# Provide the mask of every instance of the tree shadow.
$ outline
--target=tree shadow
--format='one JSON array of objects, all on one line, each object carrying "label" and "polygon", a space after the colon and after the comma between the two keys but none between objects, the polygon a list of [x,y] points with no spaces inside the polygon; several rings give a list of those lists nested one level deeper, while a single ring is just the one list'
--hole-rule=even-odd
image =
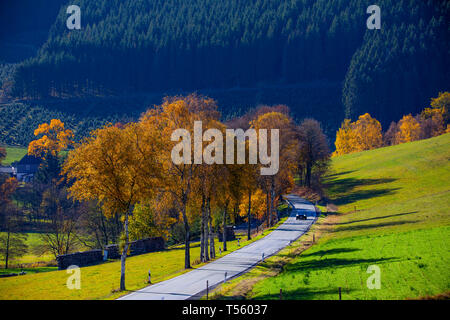
[{"label": "tree shadow", "polygon": [[334,179],[327,179],[331,176],[328,176],[326,180],[325,184],[335,192],[340,193],[346,192],[360,186],[366,186],[382,184],[390,183],[395,181],[398,179],[390,178],[366,179],[359,179],[351,177],[352,178]]},{"label": "tree shadow", "polygon": [[334,230],[331,232],[353,231],[364,230],[384,227],[393,226],[397,226],[407,224],[421,222],[418,220],[405,220],[403,221],[397,221],[389,222],[378,224],[369,224],[352,226],[340,227],[338,227]]},{"label": "tree shadow", "polygon": [[317,256],[322,257],[325,255],[330,255],[342,253],[346,253],[358,251],[361,251],[361,249],[353,248],[334,248],[336,249],[323,250],[315,251],[317,252],[303,254],[300,256],[305,257]]},{"label": "tree shadow", "polygon": [[376,185],[383,184],[387,184],[397,180],[392,178],[368,179],[347,178],[341,179],[328,179],[333,176],[328,176],[326,181],[325,180],[325,185],[330,192],[334,195],[333,203],[336,205],[343,205],[358,201],[386,195],[392,194],[400,188],[387,188],[371,190],[360,190],[352,192],[356,187]]},{"label": "tree shadow", "polygon": [[362,200],[364,200],[387,195],[392,195],[397,190],[399,190],[399,188],[383,188],[385,189],[365,190],[360,190],[343,195],[341,195],[337,196],[335,200],[332,202],[336,205],[344,205],[356,202]]},{"label": "tree shadow", "polygon": [[410,212],[395,214],[377,217],[370,218],[357,220],[350,221],[346,222],[334,223],[336,225],[345,225],[362,222],[374,220],[383,219],[393,217],[395,217],[407,215],[416,213],[419,211],[412,211],[414,212]]},{"label": "tree shadow", "polygon": [[[286,290],[282,288],[282,300],[311,300],[315,299],[322,300],[330,300],[329,298],[325,299],[325,296],[331,295],[335,295],[334,301],[339,299],[339,287],[319,288],[304,287],[292,290]],[[273,293],[272,292],[265,294],[255,297],[259,300],[280,300],[280,293],[278,288],[278,291]],[[342,299],[346,301],[346,295],[350,294],[354,290],[345,288],[342,288]]]},{"label": "tree shadow", "polygon": [[297,273],[300,271],[315,271],[327,269],[332,268],[338,268],[351,266],[362,265],[367,265],[384,263],[389,261],[391,262],[399,259],[394,257],[388,257],[390,258],[372,259],[352,259],[332,258],[328,258],[309,260],[305,260],[303,259],[297,262],[292,264],[284,271],[286,274],[293,273]]},{"label": "tree shadow", "polygon": [[344,171],[336,173],[334,173],[327,175],[327,178],[333,178],[348,174],[355,172],[357,170],[351,170],[347,171]]}]

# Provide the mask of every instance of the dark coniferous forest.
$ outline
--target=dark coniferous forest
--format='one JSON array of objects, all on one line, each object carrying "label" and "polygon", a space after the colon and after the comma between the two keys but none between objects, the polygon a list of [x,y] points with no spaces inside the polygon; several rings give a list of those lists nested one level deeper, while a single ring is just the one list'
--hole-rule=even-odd
[{"label": "dark coniferous forest", "polygon": [[[197,91],[217,99],[225,117],[262,104],[287,104],[297,118],[314,117],[322,122],[327,133],[331,137],[345,116],[353,119],[367,111],[385,126],[405,114],[419,112],[441,91],[449,90],[450,81],[449,50],[449,29],[450,1],[398,0],[381,0],[376,3],[381,9],[381,30],[370,30],[366,28],[367,8],[373,1],[349,0],[289,0],[99,0],[45,1],[47,8],[42,1],[17,0],[25,7],[35,3],[36,10],[23,13],[35,18],[17,27],[7,19],[0,19],[2,41],[14,42],[14,34],[22,36],[24,42],[39,48],[18,62],[4,56],[3,95],[31,107],[25,108],[18,104],[0,106],[0,140],[17,138],[10,144],[26,144],[27,140],[7,127],[4,118],[14,122],[22,119],[13,110],[43,108],[48,117],[57,112],[63,120],[67,117],[68,124],[81,136],[93,127],[86,123],[101,123],[105,120],[135,117],[147,107],[160,102],[163,95]],[[66,8],[70,3],[81,7],[81,30],[68,30]],[[9,13],[20,7],[3,3],[0,15],[18,17]],[[42,37],[27,34],[34,26]],[[84,108],[80,101],[89,101]],[[11,51],[20,50],[12,45]]]}]

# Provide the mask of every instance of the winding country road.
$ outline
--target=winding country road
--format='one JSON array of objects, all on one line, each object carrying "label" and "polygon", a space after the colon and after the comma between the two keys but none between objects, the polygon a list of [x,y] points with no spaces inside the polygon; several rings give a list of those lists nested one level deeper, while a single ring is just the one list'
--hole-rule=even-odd
[{"label": "winding country road", "polygon": [[[315,208],[313,204],[295,195],[288,195],[283,197],[294,207],[289,218],[280,226],[265,237],[208,264],[184,274],[171,279],[154,284],[119,298],[119,300],[182,300],[199,298],[205,294],[206,290],[206,282],[208,281],[210,288],[214,287],[223,282],[226,274],[227,279],[231,279],[248,271],[257,264],[262,261],[262,255],[266,258],[276,253],[285,247],[305,233],[315,221]],[[296,220],[295,215],[300,211],[307,214],[308,220]]]}]

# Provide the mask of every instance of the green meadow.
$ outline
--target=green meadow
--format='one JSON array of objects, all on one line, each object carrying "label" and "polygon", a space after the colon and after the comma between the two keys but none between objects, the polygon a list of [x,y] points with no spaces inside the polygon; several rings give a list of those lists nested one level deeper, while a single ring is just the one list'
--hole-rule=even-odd
[{"label": "green meadow", "polygon": [[[262,299],[279,299],[280,288],[285,299],[339,299],[338,291],[340,286],[343,299],[403,299],[435,296],[450,291],[450,249],[448,245],[450,237],[450,133],[435,138],[378,149],[334,158],[332,162],[333,171],[328,177],[326,183],[330,201],[339,206],[337,217],[331,214],[321,222],[331,228],[321,236],[318,243],[289,261],[278,275],[257,282],[247,294],[247,298]],[[373,274],[366,271],[371,264],[380,267],[381,289],[368,289],[367,280]]]},{"label": "green meadow", "polygon": [[21,160],[22,157],[27,153],[27,149],[22,147],[5,147],[7,153],[6,158],[2,161],[2,165],[9,165],[14,162],[17,161]]},{"label": "green meadow", "polygon": [[[25,255],[10,260],[9,263],[10,266],[14,266],[18,268],[22,265],[29,267],[32,265],[39,263],[43,263],[52,265],[56,265],[55,258],[51,253],[47,253],[40,255],[36,254],[34,248],[43,244],[42,240],[39,233],[27,233],[26,243],[28,247],[27,253]],[[0,274],[5,273],[16,272],[14,269],[3,270],[5,263],[4,261],[0,261]],[[4,234],[6,232],[0,232],[0,234]],[[32,271],[31,267],[29,271]],[[44,270],[49,270],[48,268]]]},{"label": "green meadow", "polygon": [[[117,293],[120,277],[120,260],[115,260],[96,265],[81,268],[81,290],[71,290],[67,288],[66,283],[69,276],[65,270],[45,272],[31,273],[25,275],[6,278],[0,278],[0,300],[11,299],[96,299],[113,299],[129,292]],[[134,290],[142,288],[147,285],[148,270],[151,269],[152,283],[156,283],[173,277],[188,271],[184,269],[184,246],[172,246],[167,250],[126,258],[126,284],[127,290]],[[287,218],[283,218],[277,225],[259,234],[249,241],[245,237],[241,238],[239,247],[236,240],[227,242],[228,251],[218,255],[220,243],[216,240],[216,258],[223,256],[266,235],[276,228],[281,223]],[[199,242],[191,244],[191,261],[196,262],[200,254]],[[205,264],[195,264],[192,268],[197,268]],[[52,269],[43,269],[40,271],[48,271]]]}]

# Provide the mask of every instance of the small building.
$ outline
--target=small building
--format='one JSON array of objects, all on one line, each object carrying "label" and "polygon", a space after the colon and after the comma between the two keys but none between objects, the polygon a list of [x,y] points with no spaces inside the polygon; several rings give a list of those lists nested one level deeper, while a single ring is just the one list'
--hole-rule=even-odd
[{"label": "small building", "polygon": [[11,177],[15,177],[16,175],[16,171],[14,167],[10,166],[0,166],[0,174],[5,174],[10,176]]},{"label": "small building", "polygon": [[31,155],[26,154],[20,161],[16,163],[15,172],[16,177],[18,181],[25,182],[30,182],[33,180],[34,176],[38,170],[40,165],[43,161],[41,159]]}]

